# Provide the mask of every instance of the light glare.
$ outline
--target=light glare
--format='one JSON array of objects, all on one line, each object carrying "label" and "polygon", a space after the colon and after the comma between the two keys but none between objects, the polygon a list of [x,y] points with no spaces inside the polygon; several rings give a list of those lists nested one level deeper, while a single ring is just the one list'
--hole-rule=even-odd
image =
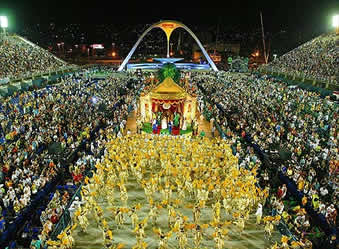
[{"label": "light glare", "polygon": [[339,26],[339,15],[335,15],[334,17],[333,15],[333,27],[338,28]]},{"label": "light glare", "polygon": [[0,16],[0,27],[3,28],[7,28],[8,26],[8,20],[6,16]]}]

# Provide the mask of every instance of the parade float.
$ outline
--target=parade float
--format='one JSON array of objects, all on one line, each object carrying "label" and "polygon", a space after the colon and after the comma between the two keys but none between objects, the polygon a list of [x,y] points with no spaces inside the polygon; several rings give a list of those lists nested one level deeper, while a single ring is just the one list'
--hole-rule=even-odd
[{"label": "parade float", "polygon": [[147,133],[160,134],[182,135],[191,133],[197,124],[196,119],[196,112],[197,102],[195,94],[190,95],[185,89],[177,84],[173,79],[170,74],[166,75],[166,72],[162,74],[167,76],[161,83],[155,86],[147,88],[140,96],[138,114],[139,112],[139,122],[142,123],[142,131]]}]

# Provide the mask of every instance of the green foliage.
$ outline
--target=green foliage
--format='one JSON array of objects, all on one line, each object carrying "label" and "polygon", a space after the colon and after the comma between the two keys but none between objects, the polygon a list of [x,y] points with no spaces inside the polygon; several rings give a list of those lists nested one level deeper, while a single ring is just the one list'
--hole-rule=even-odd
[{"label": "green foliage", "polygon": [[[150,134],[153,132],[152,125],[151,123],[144,123],[143,126],[142,131],[143,131]],[[187,126],[187,128],[184,132],[184,130],[180,130],[180,135],[182,135],[192,132],[192,128],[191,126]],[[167,129],[162,129],[161,132],[161,134],[169,134],[169,130]]]},{"label": "green foliage", "polygon": [[158,73],[158,77],[161,83],[165,78],[169,77],[173,79],[175,81],[173,82],[179,83],[180,79],[180,72],[173,63],[166,63],[159,69]]}]

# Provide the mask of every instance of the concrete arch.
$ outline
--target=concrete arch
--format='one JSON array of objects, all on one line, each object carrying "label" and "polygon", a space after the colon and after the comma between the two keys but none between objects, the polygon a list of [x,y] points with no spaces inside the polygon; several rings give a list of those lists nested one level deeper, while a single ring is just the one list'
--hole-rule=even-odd
[{"label": "concrete arch", "polygon": [[[146,35],[148,33],[153,29],[156,28],[160,28],[166,33],[167,39],[167,53],[168,55],[169,47],[169,42],[172,31],[178,28],[182,28],[186,30],[193,38],[197,43],[201,50],[211,67],[214,71],[218,71],[218,70],[212,59],[210,57],[207,52],[203,47],[201,43],[195,34],[185,25],[179,22],[170,20],[165,20],[156,23],[152,25],[147,29],[144,31],[130,51],[118,69],[118,71],[122,71],[123,70],[135,51],[138,46],[142,40]],[[168,28],[166,28],[165,24],[169,24],[173,25],[172,27]]]}]

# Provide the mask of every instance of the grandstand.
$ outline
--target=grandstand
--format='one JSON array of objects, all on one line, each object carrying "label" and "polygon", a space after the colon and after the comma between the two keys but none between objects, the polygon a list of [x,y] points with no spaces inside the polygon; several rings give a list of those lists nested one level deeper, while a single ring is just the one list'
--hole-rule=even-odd
[{"label": "grandstand", "polygon": [[[282,77],[249,73],[191,71],[188,78],[183,73],[180,82],[197,96],[199,119],[207,124],[204,128],[217,129],[220,136],[209,140],[204,130],[189,139],[165,135],[160,141],[164,148],[152,145],[158,135],[138,134],[139,119],[142,113],[138,99],[153,83],[154,74],[144,71],[140,75],[129,72],[116,72],[116,68],[101,65],[78,67],[72,73],[62,69],[69,64],[20,36],[13,35],[0,42],[0,96],[4,87],[6,91],[0,103],[0,248],[54,248],[61,242],[68,245],[60,248],[90,249],[124,241],[130,249],[141,237],[134,238],[142,222],[150,223],[146,232],[151,249],[164,242],[155,226],[162,226],[163,230],[170,228],[174,234],[167,248],[172,248],[179,242],[184,249],[186,244],[195,244],[200,249],[200,229],[206,229],[202,237],[209,247],[224,248],[223,243],[239,249],[277,248],[279,234],[270,230],[280,231],[284,248],[335,248],[329,246],[337,244],[338,174],[339,165],[338,148],[338,103],[296,86],[290,86],[290,81]],[[338,65],[338,53],[335,34],[324,34],[298,47],[265,66],[264,70],[296,75],[323,81],[335,81]],[[236,188],[227,187],[232,181],[223,181],[222,174],[238,179],[244,176],[244,182],[236,184]],[[206,184],[192,180],[191,176],[200,175],[211,180]],[[146,167],[162,174],[152,176],[149,180],[145,177]],[[106,238],[107,226],[114,231],[115,240]],[[128,173],[133,179],[127,189],[123,184]],[[136,214],[145,219],[135,227]],[[9,79],[11,83],[1,87],[1,79]],[[214,150],[195,149],[204,144]],[[222,237],[220,230],[223,226],[229,227],[222,232],[229,237]],[[195,151],[209,151],[206,155],[200,153],[193,157]],[[237,187],[243,191],[231,198]],[[218,160],[209,160],[207,155],[212,157],[218,154]],[[185,243],[175,236],[187,236]],[[208,169],[217,169],[217,173],[212,176]],[[186,148],[192,150],[172,150],[167,148]],[[171,174],[166,175],[170,168],[162,166],[171,164]],[[138,178],[143,184],[135,189]],[[189,215],[183,216],[179,213],[184,209]],[[117,218],[125,212],[126,220]],[[244,231],[245,222],[252,228]],[[58,81],[58,85],[41,84]],[[173,155],[176,162],[172,164],[169,160]],[[184,205],[185,195],[191,199]],[[177,146],[177,141],[184,141],[184,145]],[[246,207],[244,199],[253,204]],[[238,59],[240,72],[243,63]],[[198,164],[189,166],[195,159]],[[203,215],[200,220],[200,209]]]},{"label": "grandstand", "polygon": [[305,43],[264,66],[260,69],[296,76],[303,78],[324,82],[331,82],[335,84],[339,84],[336,78],[338,66],[338,50],[336,47],[336,33],[329,33],[317,37],[312,40]]},{"label": "grandstand", "polygon": [[66,66],[67,64],[66,62],[56,57],[51,53],[22,37],[17,35],[10,35],[5,38],[0,45],[0,56],[1,60],[0,65],[0,83],[19,78],[28,77],[33,74],[43,73],[50,71],[54,71]]}]

